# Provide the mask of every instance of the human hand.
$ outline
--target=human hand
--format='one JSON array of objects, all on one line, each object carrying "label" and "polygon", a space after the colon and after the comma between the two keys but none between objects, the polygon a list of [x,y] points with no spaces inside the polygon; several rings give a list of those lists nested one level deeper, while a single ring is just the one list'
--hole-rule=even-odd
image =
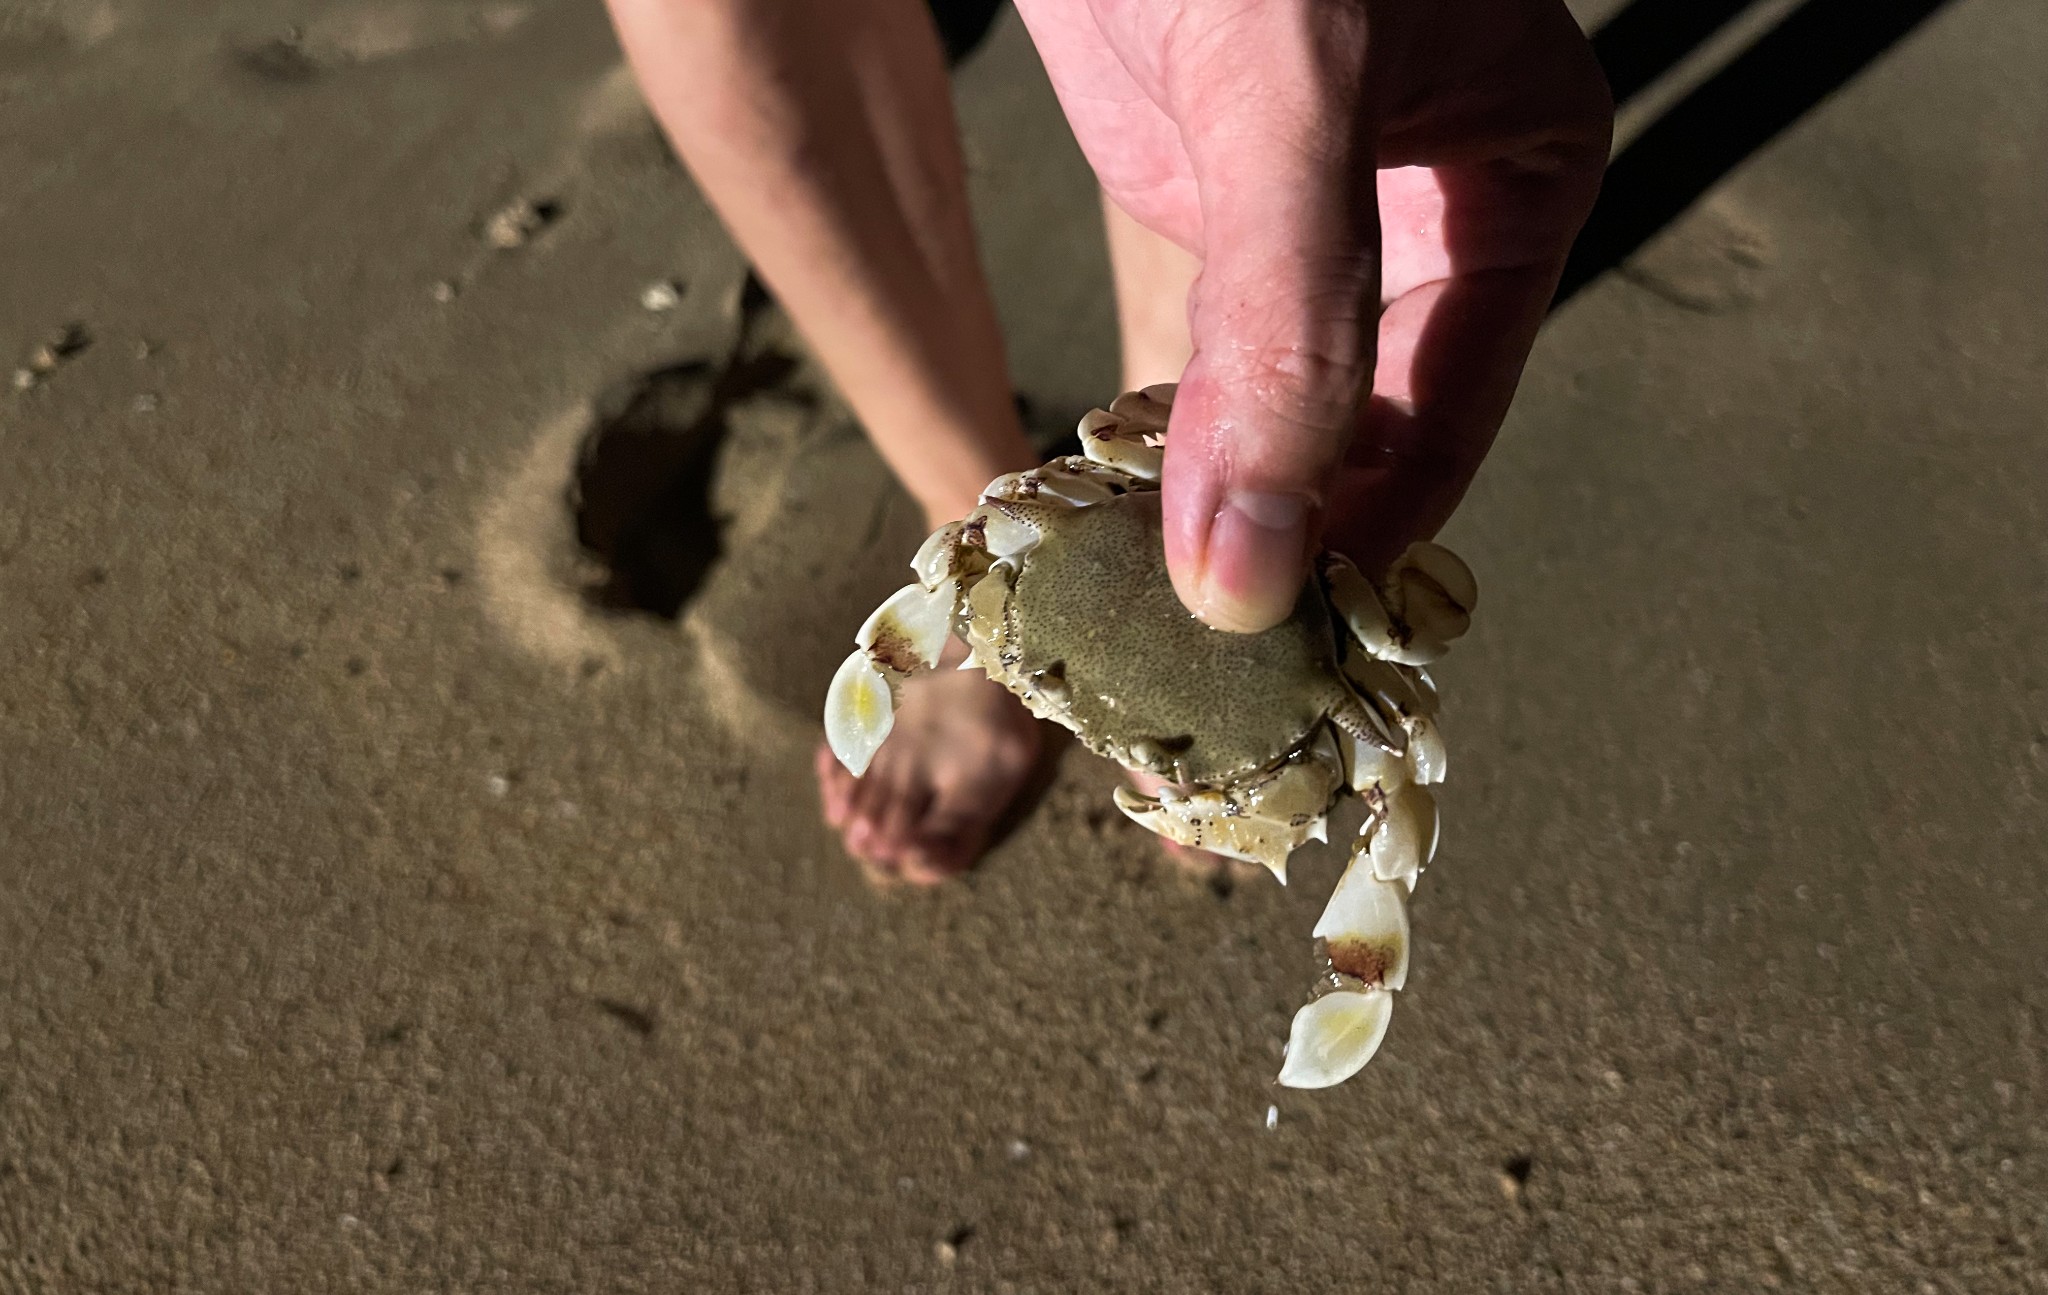
[{"label": "human hand", "polygon": [[1167,561],[1183,603],[1213,626],[1261,630],[1289,614],[1318,538],[1373,571],[1440,527],[1463,494],[1499,426],[1607,157],[1613,107],[1586,40],[1559,0],[1016,0],[1078,139],[1109,196],[1141,223],[1193,252],[1204,264],[1188,305],[1194,352],[1174,401],[1163,483]]}]

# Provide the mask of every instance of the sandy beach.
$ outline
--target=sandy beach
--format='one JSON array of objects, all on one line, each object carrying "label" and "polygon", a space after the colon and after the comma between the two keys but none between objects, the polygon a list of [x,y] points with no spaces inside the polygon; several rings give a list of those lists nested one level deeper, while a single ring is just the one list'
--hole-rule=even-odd
[{"label": "sandy beach", "polygon": [[[824,686],[866,610],[898,583],[922,527],[651,125],[598,3],[581,0],[253,0],[233,7],[118,0],[0,0],[0,532],[0,1293],[952,1291],[2048,1292],[2048,113],[2048,10],[2024,0],[1953,0],[1768,141],[1551,317],[1500,442],[1448,533],[1485,590],[1475,629],[1440,670],[1452,756],[1442,851],[1414,899],[1415,963],[1386,1047],[1352,1083],[1306,1094],[1272,1084],[1339,851],[1304,851],[1290,886],[1189,880],[1110,805],[1111,769],[1070,749],[1015,829],[968,879],[927,893],[871,890],[819,820],[810,768]],[[1050,439],[1116,391],[1115,335],[1095,192],[1023,30],[1010,14],[955,78],[983,243],[1032,423]],[[1647,132],[1684,85],[1622,119]]]}]

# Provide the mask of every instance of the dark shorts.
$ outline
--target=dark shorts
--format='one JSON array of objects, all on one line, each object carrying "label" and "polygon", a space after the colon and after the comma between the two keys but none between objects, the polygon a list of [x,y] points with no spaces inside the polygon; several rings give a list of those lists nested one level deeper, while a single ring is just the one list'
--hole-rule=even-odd
[{"label": "dark shorts", "polygon": [[985,38],[1007,0],[927,0],[939,31],[950,64],[958,64],[974,52]]}]

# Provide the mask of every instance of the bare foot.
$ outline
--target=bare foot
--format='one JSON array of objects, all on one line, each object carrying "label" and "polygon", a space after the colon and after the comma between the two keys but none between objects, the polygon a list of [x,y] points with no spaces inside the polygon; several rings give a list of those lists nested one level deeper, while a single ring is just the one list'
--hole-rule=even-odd
[{"label": "bare foot", "polygon": [[936,884],[969,869],[986,846],[992,826],[1006,811],[1032,769],[1043,740],[1039,724],[1013,696],[978,670],[953,670],[967,651],[957,640],[950,642],[937,670],[904,682],[890,733],[863,777],[856,779],[821,744],[815,761],[826,821],[841,834],[846,850],[880,879],[900,879],[919,884]]}]

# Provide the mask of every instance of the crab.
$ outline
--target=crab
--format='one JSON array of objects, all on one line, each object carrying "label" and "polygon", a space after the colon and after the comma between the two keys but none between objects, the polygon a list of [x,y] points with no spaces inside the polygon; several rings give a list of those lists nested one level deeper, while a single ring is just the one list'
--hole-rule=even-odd
[{"label": "crab", "polygon": [[1159,482],[1173,385],[1128,393],[1080,421],[1081,453],[994,480],[971,512],[930,535],[911,562],[917,577],[869,616],[829,687],[824,719],[830,749],[858,777],[888,735],[901,682],[936,665],[950,634],[970,648],[961,668],[979,668],[1017,695],[1034,714],[1070,728],[1089,749],[1165,783],[1154,796],[1119,786],[1114,803],[1138,824],[1185,846],[1263,865],[1284,885],[1289,854],[1309,840],[1327,841],[1330,812],[1348,795],[1367,810],[1344,871],[1313,931],[1319,970],[1309,1002],[1295,1014],[1278,1083],[1293,1088],[1324,1088],[1351,1078],[1378,1050],[1409,968],[1408,895],[1438,846],[1437,786],[1446,772],[1436,690],[1426,670],[1469,625],[1477,587],[1466,564],[1437,544],[1415,543],[1376,581],[1334,551],[1321,553],[1289,619],[1259,634],[1212,630],[1181,605],[1164,566]]}]

